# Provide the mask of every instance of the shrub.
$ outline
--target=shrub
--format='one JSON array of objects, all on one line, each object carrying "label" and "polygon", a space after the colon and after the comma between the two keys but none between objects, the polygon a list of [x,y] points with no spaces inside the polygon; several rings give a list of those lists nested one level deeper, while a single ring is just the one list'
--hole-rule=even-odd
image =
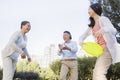
[{"label": "shrub", "polygon": [[[38,63],[37,62],[33,62],[29,63],[26,61],[21,61],[18,63],[15,76],[16,80],[31,80],[29,79],[34,80],[58,80],[60,73],[61,64],[61,60],[57,60],[55,61],[50,64],[50,68],[40,68]],[[78,80],[92,80],[93,69],[95,65],[96,58],[94,57],[87,57],[83,58],[79,58],[77,59],[78,61]],[[118,63],[114,65],[111,65],[108,71],[108,74],[106,75],[108,79],[109,80],[119,80],[120,78],[120,63]],[[0,80],[2,80],[2,71],[0,68]],[[67,77],[69,77],[70,74],[68,73]],[[21,79],[18,78],[21,77]],[[39,75],[39,79],[38,77]]]},{"label": "shrub", "polygon": [[2,80],[2,69],[0,67],[0,80]]},{"label": "shrub", "polygon": [[[58,76],[59,75],[57,75],[49,68],[40,68],[39,64],[38,63],[34,61],[30,62],[30,63],[25,60],[21,61],[17,64],[17,68],[16,71],[14,78],[16,79],[29,80],[31,79],[32,80],[57,80]],[[38,77],[39,75],[39,79]]]},{"label": "shrub", "polygon": [[[23,61],[20,61],[17,65],[15,77],[18,77],[16,76],[20,77],[21,76],[23,78],[27,78],[25,77],[30,78],[29,76],[31,76],[35,78],[36,75],[36,79],[37,78],[39,77],[40,79],[40,73],[41,69],[39,65],[36,61],[29,62],[25,60],[21,60]],[[28,78],[28,80],[29,80],[29,79]],[[33,78],[33,80],[34,80],[34,79]],[[37,80],[38,80],[39,79],[37,79]]]},{"label": "shrub", "polygon": [[32,72],[16,72],[14,76],[14,80],[16,79],[29,80],[40,80],[39,77],[40,76],[36,73]]},{"label": "shrub", "polygon": [[[95,57],[87,57],[83,58],[78,58],[78,80],[92,80],[93,69],[95,65],[96,59]],[[120,78],[120,63],[116,63],[118,64],[113,65],[112,64],[108,70],[108,74],[106,75],[108,79],[109,80],[119,80]],[[62,61],[58,60],[53,62],[52,63],[50,66],[50,67],[55,74],[59,76],[60,74],[61,62]]]},{"label": "shrub", "polygon": [[108,80],[112,79],[113,80],[119,80],[120,78],[120,63],[116,63],[115,65],[111,65],[108,71],[108,72],[107,76]]},{"label": "shrub", "polygon": [[[78,58],[78,77],[79,75],[78,80],[83,80],[92,79],[92,71],[93,73],[92,69],[93,70],[96,58],[93,58],[90,57],[86,58]],[[50,66],[50,67],[53,71],[55,74],[59,76],[60,75],[61,61],[62,60],[58,60],[53,62],[52,63]],[[70,74],[68,71],[67,79],[68,78]]]},{"label": "shrub", "polygon": [[90,57],[86,57],[88,58],[78,58],[78,80],[85,80],[92,79],[92,75],[94,66],[95,64],[96,58]]},{"label": "shrub", "polygon": [[53,62],[50,64],[50,67],[52,70],[56,75],[60,75],[61,64],[61,60],[57,60]]},{"label": "shrub", "polygon": [[46,69],[47,68],[42,68],[40,74],[41,80],[58,80],[58,75],[55,74],[50,68]]}]

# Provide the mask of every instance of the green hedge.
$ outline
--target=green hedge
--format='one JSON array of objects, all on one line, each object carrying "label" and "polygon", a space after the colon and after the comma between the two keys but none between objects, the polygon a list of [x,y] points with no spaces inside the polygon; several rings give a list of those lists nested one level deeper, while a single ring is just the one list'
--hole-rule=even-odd
[{"label": "green hedge", "polygon": [[2,69],[0,67],[0,80],[2,80]]},{"label": "green hedge", "polygon": [[86,58],[78,58],[78,80],[85,80],[92,79],[92,75],[94,66],[95,64],[96,58],[93,58],[90,57]]},{"label": "green hedge", "polygon": [[16,72],[14,76],[13,80],[40,80],[38,73],[32,72]]},{"label": "green hedge", "polygon": [[[39,79],[42,80],[58,80],[60,73],[61,64],[61,60],[57,60],[55,61],[50,64],[50,68],[40,68],[37,62],[33,62],[29,63],[26,61],[20,61],[17,66],[17,72],[33,72],[38,74],[39,75]],[[78,77],[79,79],[77,80],[92,80],[92,76],[93,70],[95,64],[96,58],[92,57],[87,57],[85,58],[78,58],[78,74],[79,72]],[[114,65],[111,65],[108,71],[108,74],[106,75],[108,79],[109,80],[120,80],[120,63],[118,63]],[[0,80],[2,80],[2,71],[0,68]],[[69,73],[68,76],[69,78]]]},{"label": "green hedge", "polygon": [[[92,80],[93,69],[95,65],[96,59],[95,57],[88,57],[84,58],[78,58],[78,77],[79,79],[77,80]],[[118,63],[114,65],[111,65],[108,71],[108,74],[106,75],[108,79],[109,80],[116,80],[120,79],[120,63]],[[56,75],[60,75],[61,60],[56,60],[58,61],[54,61],[50,66],[50,67]]]},{"label": "green hedge", "polygon": [[111,65],[108,71],[108,72],[107,76],[108,80],[112,79],[110,80],[120,80],[120,63],[118,63],[114,65]]},{"label": "green hedge", "polygon": [[[25,60],[20,61],[17,65],[16,72],[20,74],[16,75],[19,76],[24,79],[24,78],[26,78],[28,74],[29,77],[29,75],[35,77],[33,80],[35,80],[37,79],[34,79],[38,77],[34,74],[37,74],[39,77],[39,79],[36,80],[56,80],[58,79],[58,75],[55,75],[53,71],[49,68],[45,69],[47,68],[41,68],[39,64],[37,63],[39,62],[34,61],[30,62],[30,63]],[[26,74],[25,76],[23,75]],[[28,80],[30,80],[29,78]],[[26,80],[28,79],[25,79]]]}]

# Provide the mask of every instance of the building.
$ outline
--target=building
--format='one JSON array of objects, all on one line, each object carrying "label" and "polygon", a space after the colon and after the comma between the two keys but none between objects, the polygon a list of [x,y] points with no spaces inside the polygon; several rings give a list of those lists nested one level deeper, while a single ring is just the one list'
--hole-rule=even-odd
[{"label": "building", "polygon": [[43,53],[38,54],[34,54],[32,55],[32,59],[33,61],[37,61],[39,63],[40,67],[46,68],[50,67],[49,66],[54,60],[58,59],[62,58],[61,57],[57,55],[57,51],[58,51],[56,46],[53,44],[50,45],[46,47],[45,48]]}]

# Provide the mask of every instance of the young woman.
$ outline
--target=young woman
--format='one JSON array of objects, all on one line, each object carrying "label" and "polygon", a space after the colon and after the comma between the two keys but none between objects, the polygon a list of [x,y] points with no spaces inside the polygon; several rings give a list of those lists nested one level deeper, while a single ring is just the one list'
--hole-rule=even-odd
[{"label": "young woman", "polygon": [[79,42],[81,46],[82,46],[84,39],[91,33],[92,33],[96,41],[99,45],[101,45],[104,50],[104,52],[102,56],[98,57],[93,71],[93,80],[107,80],[106,76],[107,72],[107,71],[112,63],[114,64],[115,63],[120,62],[120,54],[118,50],[118,48],[120,49],[117,43],[117,41],[115,35],[117,31],[116,30],[113,26],[108,18],[104,16],[101,16],[102,12],[102,9],[100,4],[96,3],[94,5],[93,3],[90,7],[88,12],[90,16],[90,24],[87,26],[89,26],[87,30],[85,31],[83,35],[80,36],[80,38]]},{"label": "young woman", "polygon": [[21,30],[14,33],[11,37],[8,43],[4,49],[3,49],[2,53],[3,67],[3,80],[13,80],[14,73],[15,71],[18,58],[18,57],[20,54],[22,58],[25,58],[27,54],[28,60],[29,61],[31,61],[31,59],[27,51],[26,47],[27,43],[27,39],[26,34],[27,33],[30,31],[31,27],[29,22],[27,21],[23,21],[21,24]]},{"label": "young woman", "polygon": [[78,70],[77,57],[76,53],[78,49],[77,46],[76,42],[75,42],[71,40],[72,38],[71,33],[68,31],[64,31],[63,36],[64,42],[65,43],[61,44],[58,45],[59,49],[59,53],[57,54],[62,55],[62,65],[60,75],[60,79],[58,80],[67,80],[66,77],[69,70],[71,75],[70,76],[70,80],[78,80]]}]

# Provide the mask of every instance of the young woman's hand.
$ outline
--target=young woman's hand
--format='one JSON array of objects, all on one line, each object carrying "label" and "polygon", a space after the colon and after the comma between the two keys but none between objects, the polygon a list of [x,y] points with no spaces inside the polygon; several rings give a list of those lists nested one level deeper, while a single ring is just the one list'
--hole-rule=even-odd
[{"label": "young woman's hand", "polygon": [[28,62],[31,62],[31,58],[28,58]]},{"label": "young woman's hand", "polygon": [[26,58],[26,54],[24,53],[22,53],[21,56],[22,59],[25,59]]}]

